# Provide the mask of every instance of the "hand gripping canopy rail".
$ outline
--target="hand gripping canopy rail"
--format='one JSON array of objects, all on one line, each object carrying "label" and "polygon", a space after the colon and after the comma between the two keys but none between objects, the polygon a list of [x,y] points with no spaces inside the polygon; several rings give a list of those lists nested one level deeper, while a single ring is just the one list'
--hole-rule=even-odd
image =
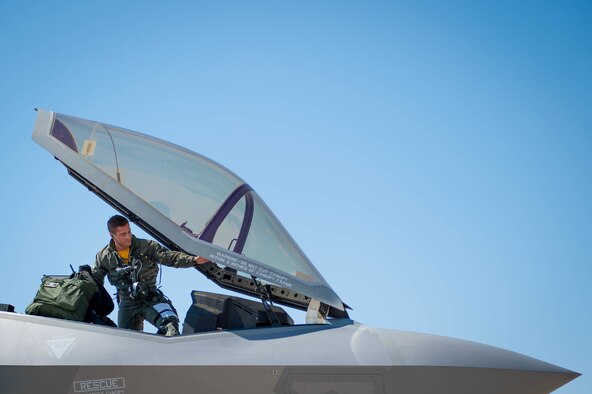
[{"label": "hand gripping canopy rail", "polygon": [[348,317],[345,305],[298,246],[264,202],[248,184],[224,167],[192,151],[153,137],[105,124],[47,111],[39,110],[33,136],[34,141],[46,149],[67,167],[68,173],[97,195],[169,248],[208,258],[211,262],[195,267],[220,286],[281,304],[316,313],[322,321],[325,316],[339,318]]}]

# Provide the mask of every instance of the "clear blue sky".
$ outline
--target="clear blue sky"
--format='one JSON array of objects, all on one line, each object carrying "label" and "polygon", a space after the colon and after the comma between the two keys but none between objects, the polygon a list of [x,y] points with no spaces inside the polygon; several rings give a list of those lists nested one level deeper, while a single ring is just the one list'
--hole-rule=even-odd
[{"label": "clear blue sky", "polygon": [[[30,139],[38,107],[129,128],[168,140],[208,156],[236,172],[256,189],[343,300],[354,308],[351,318],[371,326],[418,331],[461,338],[506,348],[585,374],[556,393],[589,394],[592,388],[592,1],[390,2],[312,1],[292,2],[258,1],[98,2],[0,1],[1,191],[3,249],[0,302],[11,302],[21,312],[33,298],[42,273],[67,273],[69,264],[92,263],[95,254],[108,240],[104,221],[115,212],[69,177],[62,166]],[[191,289],[217,290],[195,271],[164,269],[164,288],[184,317]]]}]

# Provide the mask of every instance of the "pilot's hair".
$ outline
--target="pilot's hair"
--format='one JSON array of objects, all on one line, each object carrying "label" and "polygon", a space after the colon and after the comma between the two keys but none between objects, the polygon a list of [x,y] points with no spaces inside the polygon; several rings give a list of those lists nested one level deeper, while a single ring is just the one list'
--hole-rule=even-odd
[{"label": "pilot's hair", "polygon": [[120,227],[125,225],[129,223],[128,219],[120,215],[114,215],[108,220],[107,225],[109,233],[113,233],[117,227]]}]

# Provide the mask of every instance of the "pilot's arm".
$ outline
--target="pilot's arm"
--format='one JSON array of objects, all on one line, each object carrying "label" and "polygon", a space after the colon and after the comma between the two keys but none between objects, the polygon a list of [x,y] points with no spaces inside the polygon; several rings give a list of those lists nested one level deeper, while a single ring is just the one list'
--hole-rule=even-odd
[{"label": "pilot's arm", "polygon": [[95,263],[92,269],[92,274],[95,279],[102,285],[104,285],[104,280],[105,276],[108,274],[108,270],[102,265],[101,257],[100,259],[101,252],[99,252],[96,256]]},{"label": "pilot's arm", "polygon": [[148,250],[156,259],[159,263],[176,268],[189,268],[203,264],[209,261],[208,259],[198,256],[193,256],[182,252],[174,251],[170,251],[154,241],[150,241],[150,244]]}]

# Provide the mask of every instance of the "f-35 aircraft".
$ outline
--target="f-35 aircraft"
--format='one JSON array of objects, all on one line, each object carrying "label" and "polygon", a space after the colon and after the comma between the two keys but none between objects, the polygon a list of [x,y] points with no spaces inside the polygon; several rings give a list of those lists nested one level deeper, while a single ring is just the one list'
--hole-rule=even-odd
[{"label": "f-35 aircraft", "polygon": [[[347,306],[336,294],[255,191],[231,171],[197,153],[149,136],[105,124],[39,109],[32,138],[65,166],[68,174],[170,249],[206,257],[210,261],[195,268],[220,286],[238,293],[236,297],[192,291],[193,303],[185,317],[182,336],[170,337],[46,317],[0,312],[0,393],[193,393],[340,393],[487,394],[500,393],[547,394],[577,377],[578,373],[507,350],[461,340],[411,332],[371,328],[350,320]],[[306,324],[295,324],[280,305],[306,310]],[[255,297],[258,301],[242,298],[243,294]]]}]

